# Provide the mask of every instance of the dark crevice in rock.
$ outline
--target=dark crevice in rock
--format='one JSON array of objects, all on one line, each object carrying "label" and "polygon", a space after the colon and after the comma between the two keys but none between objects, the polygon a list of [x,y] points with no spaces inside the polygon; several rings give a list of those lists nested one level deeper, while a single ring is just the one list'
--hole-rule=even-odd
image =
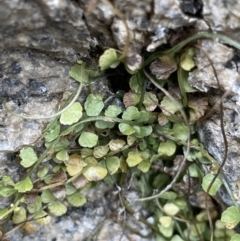
[{"label": "dark crevice in rock", "polygon": [[200,0],[185,0],[181,1],[181,8],[184,14],[185,13],[187,15],[194,17],[202,18],[203,17],[202,14],[203,2]]},{"label": "dark crevice in rock", "polygon": [[109,69],[105,71],[107,75],[110,75],[107,77],[110,85],[110,89],[115,93],[120,90],[129,91],[129,81],[131,76],[126,70],[124,65],[123,64],[119,64],[119,65],[117,68],[113,69]]}]

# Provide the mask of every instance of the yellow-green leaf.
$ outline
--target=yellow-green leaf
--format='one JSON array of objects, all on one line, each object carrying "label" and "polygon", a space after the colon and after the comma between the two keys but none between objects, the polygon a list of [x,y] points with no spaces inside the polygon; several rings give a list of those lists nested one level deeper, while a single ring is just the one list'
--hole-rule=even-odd
[{"label": "yellow-green leaf", "polygon": [[106,166],[108,170],[111,175],[115,173],[118,169],[120,165],[120,160],[119,158],[115,156],[110,156],[112,157],[108,157],[106,160]]},{"label": "yellow-green leaf", "polygon": [[109,151],[109,147],[107,146],[96,146],[95,148],[94,146],[93,155],[95,158],[101,158],[105,156],[108,152]]},{"label": "yellow-green leaf", "polygon": [[225,225],[228,229],[233,229],[240,221],[240,212],[239,208],[235,206],[230,206],[232,207],[229,207],[222,213],[221,220]]},{"label": "yellow-green leaf", "polygon": [[27,205],[27,209],[29,213],[36,213],[42,206],[42,202],[41,197],[38,196],[35,201],[36,202]]},{"label": "yellow-green leaf", "polygon": [[80,146],[84,147],[88,147],[91,148],[97,145],[98,140],[98,136],[96,134],[89,132],[82,132],[80,136],[78,141],[80,145]]},{"label": "yellow-green leaf", "polygon": [[107,170],[105,168],[98,166],[88,166],[83,172],[83,174],[89,182],[90,181],[98,181],[104,179],[107,174]]},{"label": "yellow-green leaf", "polygon": [[32,190],[33,186],[31,179],[28,177],[25,178],[25,179],[15,184],[14,188],[19,192],[22,193]]},{"label": "yellow-green leaf", "polygon": [[141,162],[138,164],[138,169],[139,169],[143,172],[145,173],[148,172],[151,166],[150,162],[147,160],[145,160]]},{"label": "yellow-green leaf", "polygon": [[81,119],[82,115],[82,107],[80,103],[79,102],[75,102],[66,110],[61,114],[60,119],[60,123],[64,125],[70,125],[77,122]]},{"label": "yellow-green leaf", "polygon": [[33,165],[38,159],[36,154],[35,153],[35,152],[32,147],[25,147],[27,148],[23,148],[20,152],[20,155],[19,155],[22,160],[20,163],[23,167],[27,168]]},{"label": "yellow-green leaf", "polygon": [[39,213],[38,211],[36,215],[34,215],[34,220],[35,220],[37,224],[41,225],[45,225],[49,223],[50,223],[51,219],[51,217],[44,211],[40,211]]},{"label": "yellow-green leaf", "polygon": [[138,165],[143,159],[140,153],[136,152],[132,152],[132,151],[128,153],[128,157],[127,157],[126,161],[129,167],[132,167]]},{"label": "yellow-green leaf", "polygon": [[187,71],[190,71],[194,66],[195,68],[195,63],[193,58],[194,56],[194,48],[190,48],[188,49],[184,52],[180,58],[180,64],[183,69]]},{"label": "yellow-green leaf", "polygon": [[22,207],[16,207],[13,214],[12,220],[14,224],[17,224],[23,222],[27,219],[26,212],[26,210]]},{"label": "yellow-green leaf", "polygon": [[168,140],[164,142],[161,142],[158,149],[158,151],[159,155],[164,156],[171,156],[175,153],[176,149],[176,143],[174,141]]},{"label": "yellow-green leaf", "polygon": [[99,61],[99,65],[102,71],[103,70],[104,70],[110,67],[116,67],[119,63],[117,54],[115,50],[116,49],[111,48],[106,50],[105,50],[103,54],[100,56]]},{"label": "yellow-green leaf", "polygon": [[[207,192],[209,187],[209,186],[214,178],[214,175],[210,173],[206,175],[203,178],[202,182],[202,186],[205,192]],[[218,190],[222,184],[222,181],[218,178],[216,178],[216,180],[214,182],[211,186],[210,191],[209,189],[209,194],[213,196],[216,195],[216,194]]]},{"label": "yellow-green leaf", "polygon": [[69,157],[69,158],[66,162],[66,169],[70,176],[74,176],[75,175],[81,171],[82,171],[83,167],[83,163],[82,159],[79,155],[75,154],[74,154]]},{"label": "yellow-green leaf", "polygon": [[163,207],[164,210],[166,214],[171,215],[169,216],[173,216],[176,215],[179,211],[180,210],[178,206],[173,203],[166,203]]},{"label": "yellow-green leaf", "polygon": [[74,193],[74,194],[67,196],[67,199],[70,204],[75,207],[79,207],[84,205],[86,202],[87,201],[85,197],[79,193]]},{"label": "yellow-green leaf", "polygon": [[67,212],[67,208],[64,204],[59,201],[56,201],[56,202],[49,204],[48,208],[51,213],[56,216],[60,216],[66,213]]}]

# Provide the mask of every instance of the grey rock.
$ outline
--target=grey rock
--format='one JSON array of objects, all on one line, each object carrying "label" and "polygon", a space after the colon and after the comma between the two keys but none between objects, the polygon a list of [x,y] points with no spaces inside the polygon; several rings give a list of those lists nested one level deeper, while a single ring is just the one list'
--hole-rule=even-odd
[{"label": "grey rock", "polygon": [[[239,142],[240,133],[239,132],[239,120],[240,116],[239,109],[239,92],[240,76],[237,68],[238,62],[231,64],[234,57],[234,50],[216,41],[205,40],[200,43],[200,47],[197,51],[195,61],[198,68],[189,74],[189,84],[203,92],[208,92],[208,99],[210,107],[212,107],[219,102],[224,93],[228,93],[227,97],[223,100],[223,114],[224,130],[226,135],[228,146],[226,162],[223,168],[223,174],[226,180],[229,190],[232,191],[236,182],[240,179],[239,164],[240,149]],[[199,125],[198,131],[200,140],[204,143],[204,145],[209,152],[217,161],[220,165],[223,163],[226,149],[226,147],[224,143],[220,120],[220,108],[218,104],[213,115],[208,119]],[[226,191],[221,190],[221,199],[230,206],[233,202],[232,198],[228,195]],[[214,66],[219,82],[219,86],[212,67],[209,61],[211,61]]]},{"label": "grey rock", "polygon": [[[3,106],[4,99],[7,106],[18,113],[24,113],[34,115],[49,115],[57,111],[64,95],[76,88],[77,84],[67,75],[70,68],[80,57],[94,65],[96,61],[90,54],[98,46],[102,49],[109,47],[117,48],[122,51],[126,42],[126,28],[122,19],[118,17],[110,5],[103,1],[65,0],[39,0],[35,1],[27,0],[0,0],[0,104],[0,163],[0,176],[7,175],[14,176],[14,181],[18,181],[21,173],[15,153],[27,145],[41,146],[42,142],[38,141],[47,122],[46,120],[25,120],[7,112]],[[192,1],[164,0],[116,0],[112,3],[123,15],[129,28],[130,36],[130,46],[128,52],[129,61],[136,59],[138,65],[142,60],[140,55],[142,50],[152,51],[166,43],[172,43],[179,38],[183,27],[190,26],[196,31],[207,30],[234,30],[238,28],[240,19],[239,12],[240,4],[237,0],[222,1],[210,0],[196,1],[200,4],[193,6],[187,5]],[[225,66],[234,58],[235,50],[218,41],[200,41],[200,48],[197,52],[196,57],[197,68],[190,74],[189,81],[191,85],[203,92],[215,93],[209,100],[212,106],[223,92],[232,87],[232,92],[224,102],[224,118],[229,147],[228,159],[223,171],[230,186],[240,179],[238,160],[240,154],[239,145],[239,107],[240,103],[239,92],[239,76],[236,65],[239,69],[239,63],[232,64],[230,68]],[[96,195],[96,190],[88,193],[89,205],[85,209],[69,209],[69,213],[61,218],[53,218],[54,222],[47,226],[38,229],[37,234],[25,236],[18,230],[11,235],[12,240],[42,240],[85,240],[100,223],[104,224],[97,240],[119,240],[123,232],[123,240],[130,240],[120,227],[106,214],[106,207],[110,208],[113,204],[102,197],[105,187],[99,188],[100,196]],[[219,111],[199,127],[199,136],[212,156],[221,164],[224,153],[224,147],[221,135],[219,116]],[[214,64],[220,80],[221,93],[210,92],[218,88],[210,67],[206,65],[207,60],[201,49],[205,50]],[[101,89],[104,94],[108,93],[107,79],[100,79],[92,88],[97,91]],[[0,201],[0,208],[10,204],[10,200]],[[202,18],[190,15],[201,11]],[[224,193],[224,199],[226,203],[232,202]],[[133,63],[129,63],[132,68],[137,68]],[[87,91],[80,98],[86,98]],[[143,240],[138,237],[133,237],[134,240]]]}]

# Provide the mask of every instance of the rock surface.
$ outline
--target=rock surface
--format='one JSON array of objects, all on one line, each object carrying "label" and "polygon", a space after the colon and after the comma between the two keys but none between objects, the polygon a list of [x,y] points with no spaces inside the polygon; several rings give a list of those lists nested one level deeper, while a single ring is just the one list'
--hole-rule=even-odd
[{"label": "rock surface", "polygon": [[[0,159],[1,163],[0,176],[12,173],[18,173],[15,177],[17,181],[19,173],[17,161],[9,157],[26,145],[41,145],[37,142],[47,121],[24,120],[7,112],[3,106],[4,99],[11,109],[20,113],[35,115],[47,115],[56,112],[58,108],[64,93],[76,89],[76,83],[69,78],[68,71],[79,57],[91,62],[98,46],[103,49],[107,47],[113,47],[123,50],[126,42],[127,32],[122,18],[116,17],[116,13],[105,1],[63,0],[39,0],[35,1],[27,0],[0,0],[0,71]],[[236,36],[240,18],[239,14],[240,4],[238,0],[231,0],[223,2],[215,0],[192,1],[136,0],[115,0],[114,4],[123,16],[129,28],[130,43],[129,56],[140,54],[143,49],[153,51],[164,43],[174,43],[179,37],[184,28],[188,27],[190,32],[203,30],[222,31],[234,30]],[[208,62],[201,48],[207,52],[217,71],[221,87],[221,93],[214,92],[214,99],[209,98],[210,104],[214,104],[221,95],[232,86],[232,92],[224,101],[224,120],[229,146],[227,162],[224,168],[224,173],[231,189],[234,182],[240,179],[239,163],[240,149],[239,145],[240,133],[239,120],[240,116],[239,109],[240,102],[239,91],[239,56],[237,51],[230,47],[216,41],[205,40],[199,42],[200,49],[196,55],[197,69],[190,75],[189,82],[195,87],[201,91],[210,93],[218,87],[210,66],[204,66]],[[19,231],[12,235],[12,240],[35,240],[36,236],[45,240],[86,240],[82,235],[88,229],[93,230],[101,219],[98,214],[91,216],[92,212],[101,212],[106,200],[101,200],[101,205],[81,213],[74,210],[60,219],[56,219],[52,226],[44,227],[35,234],[24,238]],[[219,111],[199,128],[200,137],[210,153],[221,163],[224,152],[224,146],[221,137]],[[100,240],[118,240],[123,230],[119,229],[114,238],[105,236]],[[62,228],[70,229],[70,234],[66,231],[62,237],[60,233],[53,233]],[[83,230],[81,225],[87,220],[93,222]],[[230,199],[226,199],[226,203],[230,203]],[[89,214],[90,219],[84,219]],[[131,240],[127,237],[121,240]]]}]

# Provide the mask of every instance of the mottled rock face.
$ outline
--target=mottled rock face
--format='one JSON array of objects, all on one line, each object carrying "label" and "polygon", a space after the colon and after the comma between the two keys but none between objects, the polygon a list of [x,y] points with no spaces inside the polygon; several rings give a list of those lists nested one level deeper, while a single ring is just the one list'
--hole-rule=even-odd
[{"label": "mottled rock face", "polygon": [[[200,44],[196,54],[195,62],[198,68],[191,72],[189,76],[189,83],[196,88],[203,92],[208,92],[210,106],[214,106],[219,100],[224,93],[228,92],[227,96],[223,101],[223,115],[224,129],[228,143],[228,147],[225,146],[222,133],[220,119],[220,107],[218,105],[214,114],[209,119],[204,121],[199,127],[198,131],[200,139],[204,144],[211,155],[217,160],[219,164],[223,164],[226,149],[227,147],[227,155],[226,162],[223,168],[223,173],[231,190],[240,178],[239,164],[240,150],[240,131],[239,133],[240,126],[239,122],[240,114],[239,110],[240,108],[240,76],[238,71],[237,52],[231,48],[217,42],[216,41],[204,40]],[[229,205],[233,204],[231,200],[226,194],[221,194],[223,201]],[[210,62],[211,61],[215,68],[218,80],[215,77],[213,68]]]},{"label": "mottled rock face", "polygon": [[76,54],[82,56],[88,54],[90,36],[85,24],[82,20],[83,14],[82,10],[71,2],[66,0],[60,1],[50,1],[46,0],[32,1],[25,1],[21,0],[11,1],[1,1],[1,18],[0,27],[1,31],[0,42],[0,48],[3,49],[21,47],[36,50],[45,53],[49,53],[53,57],[67,59],[72,62],[76,61],[77,57]]},{"label": "mottled rock face", "polygon": [[[71,2],[67,1],[26,1],[19,0],[15,1],[1,1],[0,6],[1,15],[0,28],[0,48],[2,51],[0,57],[0,70],[1,68],[0,82],[1,90],[0,95],[1,105],[4,99],[14,109],[32,115],[47,115],[56,111],[59,102],[62,97],[62,93],[70,89],[71,82],[68,72],[72,64],[81,56],[86,56],[90,47],[90,37],[89,32],[85,24],[82,20],[83,15],[82,10]],[[27,121],[7,113],[3,111],[1,107],[0,114],[1,124],[0,151],[17,151],[24,145],[30,145],[36,142],[41,135],[43,127],[43,122]]]},{"label": "mottled rock face", "polygon": [[[128,61],[136,59],[141,62],[141,50],[153,51],[160,46],[166,43],[172,43],[177,38],[181,38],[181,34],[184,27],[190,27],[194,31],[209,30],[226,31],[231,30],[238,34],[240,14],[240,3],[236,0],[223,1],[213,0],[184,0],[180,1],[176,0],[119,0],[111,1],[121,14],[117,16],[116,12],[110,5],[103,1],[67,0],[0,0],[0,122],[0,176],[7,174],[19,173],[17,160],[10,158],[13,152],[19,151],[24,145],[41,145],[38,141],[47,122],[42,120],[25,120],[5,111],[3,107],[4,99],[7,106],[18,113],[24,113],[32,115],[49,115],[56,112],[58,108],[64,93],[75,88],[77,84],[68,75],[70,67],[80,58],[95,62],[93,55],[96,46],[103,50],[109,47],[113,47],[122,51],[126,43],[127,30],[124,21],[125,19],[129,29],[130,46],[128,50]],[[203,40],[198,42],[199,48],[196,52],[196,68],[190,75],[189,80],[190,84],[201,91],[210,93],[209,104],[213,105],[222,94],[231,87],[232,91],[224,101],[224,120],[229,146],[227,162],[224,168],[224,173],[231,188],[234,182],[240,180],[239,155],[240,125],[239,68],[239,60],[234,49],[216,41]],[[219,163],[223,161],[224,145],[221,136],[219,112],[217,112],[211,118],[203,123],[199,129],[200,138],[210,152]],[[207,59],[205,51],[215,66],[220,81],[221,93],[211,92],[219,87]],[[107,88],[106,82],[102,81],[95,86],[95,90]],[[231,203],[227,196],[224,201]],[[18,175],[14,176],[18,181]]]}]

